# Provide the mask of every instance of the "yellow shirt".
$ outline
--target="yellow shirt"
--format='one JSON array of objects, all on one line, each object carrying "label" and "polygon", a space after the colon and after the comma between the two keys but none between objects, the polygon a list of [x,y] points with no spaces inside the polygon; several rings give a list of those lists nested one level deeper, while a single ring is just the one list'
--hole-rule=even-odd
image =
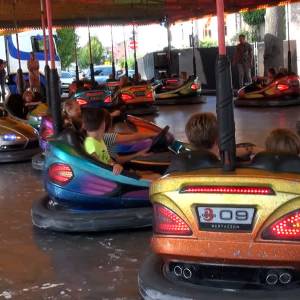
[{"label": "yellow shirt", "polygon": [[86,137],[84,143],[84,147],[86,152],[91,155],[94,153],[95,153],[99,161],[105,164],[110,164],[111,160],[109,153],[105,144],[103,140],[100,140],[100,141],[92,137]]}]

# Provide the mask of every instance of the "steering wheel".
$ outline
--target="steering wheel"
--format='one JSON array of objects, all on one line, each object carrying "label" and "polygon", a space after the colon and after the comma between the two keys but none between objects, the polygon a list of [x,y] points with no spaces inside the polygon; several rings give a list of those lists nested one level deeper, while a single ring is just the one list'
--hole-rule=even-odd
[{"label": "steering wheel", "polygon": [[165,126],[162,130],[157,136],[153,138],[151,147],[150,148],[149,152],[150,152],[154,151],[156,147],[160,144],[162,144],[165,140],[168,132],[170,128],[168,125],[166,126]]}]

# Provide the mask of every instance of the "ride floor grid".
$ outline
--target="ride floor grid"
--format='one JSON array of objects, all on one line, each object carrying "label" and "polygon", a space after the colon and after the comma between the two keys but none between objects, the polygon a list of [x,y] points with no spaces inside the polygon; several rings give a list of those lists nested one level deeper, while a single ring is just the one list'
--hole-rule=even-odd
[{"label": "ride floor grid", "polygon": [[[103,299],[128,300],[139,299],[137,285],[137,276],[138,270],[144,258],[151,252],[149,244],[152,230],[127,231],[114,233],[96,234],[66,234],[43,231],[32,227],[30,211],[32,202],[41,197],[44,193],[41,174],[31,169],[31,162],[22,163],[4,164],[0,166],[0,281],[0,299]],[[294,128],[299,115],[300,107],[287,107],[285,108],[235,108],[236,132],[237,142],[253,142],[259,146],[263,146],[265,138],[271,129],[281,127]],[[174,133],[177,138],[185,139],[184,128],[186,121],[192,113],[203,111],[215,112],[215,97],[208,97],[207,103],[203,104],[172,106],[159,106],[159,116],[146,118],[154,121],[161,126],[170,125],[170,131]]]}]

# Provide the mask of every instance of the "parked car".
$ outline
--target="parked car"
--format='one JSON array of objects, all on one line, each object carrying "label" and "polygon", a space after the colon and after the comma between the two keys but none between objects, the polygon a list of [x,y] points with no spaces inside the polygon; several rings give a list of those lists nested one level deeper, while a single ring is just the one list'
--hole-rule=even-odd
[{"label": "parked car", "polygon": [[61,83],[61,92],[64,93],[68,93],[69,91],[69,86],[75,79],[75,78],[71,73],[71,72],[66,71],[62,71],[61,74],[61,79],[60,77]]},{"label": "parked car", "polygon": [[[94,66],[94,72],[95,80],[98,84],[102,84],[106,82],[106,81],[109,77],[110,74],[112,74],[112,66],[110,65],[97,65],[99,66]],[[86,74],[85,72],[85,78],[91,79],[91,75],[90,70],[87,70]]]}]

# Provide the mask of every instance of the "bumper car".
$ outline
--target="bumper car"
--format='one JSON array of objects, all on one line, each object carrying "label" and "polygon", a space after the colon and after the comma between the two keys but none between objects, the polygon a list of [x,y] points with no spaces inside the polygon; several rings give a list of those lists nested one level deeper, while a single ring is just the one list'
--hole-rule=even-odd
[{"label": "bumper car", "polygon": [[48,195],[36,202],[32,208],[32,222],[36,227],[50,230],[68,232],[93,232],[148,227],[152,225],[152,212],[148,195],[149,181],[142,179],[134,173],[126,171],[117,176],[113,175],[112,168],[95,160],[84,152],[76,134],[70,130],[66,130],[54,141],[50,142],[45,164],[44,183]]},{"label": "bumper car", "polygon": [[257,83],[253,83],[243,88],[238,91],[238,96],[234,102],[237,107],[249,106],[258,107],[275,107],[296,105],[300,105],[300,80],[298,76],[294,75],[290,75],[288,76],[284,76],[265,86]]},{"label": "bumper car", "polygon": [[155,104],[186,104],[201,103],[205,102],[202,96],[199,95],[201,91],[201,86],[199,82],[198,78],[191,77],[185,82],[183,82],[179,79],[173,78],[164,80],[160,83],[154,86],[155,94]]},{"label": "bumper car", "polygon": [[44,103],[33,103],[28,113],[25,112],[23,103],[22,96],[18,94],[11,94],[10,96],[6,98],[5,107],[9,114],[13,116],[15,119],[19,119],[20,121],[25,122],[34,128],[38,130],[40,126],[42,118],[42,117],[47,115],[48,111],[48,106]]},{"label": "bumper car", "polygon": [[25,161],[30,159],[36,154],[40,152],[37,132],[30,126],[23,122],[9,116],[7,112],[4,108],[0,107],[0,163],[9,162]]},{"label": "bumper car", "polygon": [[157,109],[154,105],[154,94],[151,85],[137,85],[119,88],[119,82],[109,82],[105,85],[93,87],[90,85],[83,90],[83,89],[72,90],[72,98],[76,99],[82,105],[92,105],[95,107],[103,107],[109,109],[123,109],[127,113],[133,115],[145,115],[157,113]]},{"label": "bumper car", "polygon": [[138,277],[140,295],[145,299],[211,299],[215,300],[234,299],[299,299],[300,295],[300,162],[299,156],[285,155],[276,155],[264,152],[256,155],[249,166],[239,167],[233,172],[224,173],[217,158],[210,153],[198,153],[191,155],[178,157],[183,168],[158,180],[151,185],[150,194],[154,216],[152,246],[153,253],[143,264]]}]

